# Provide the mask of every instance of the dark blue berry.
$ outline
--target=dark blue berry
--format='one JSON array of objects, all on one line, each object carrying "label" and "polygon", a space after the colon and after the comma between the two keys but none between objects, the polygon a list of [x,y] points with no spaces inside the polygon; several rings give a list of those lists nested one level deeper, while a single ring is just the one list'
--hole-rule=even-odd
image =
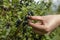
[{"label": "dark blue berry", "polygon": [[33,16],[34,15],[32,11],[29,11],[28,14],[29,16]]},{"label": "dark blue berry", "polygon": [[22,22],[19,18],[16,22],[16,27],[18,27]]},{"label": "dark blue berry", "polygon": [[22,0],[20,2],[21,5],[23,5]]},{"label": "dark blue berry", "polygon": [[3,7],[4,11],[9,11],[9,8],[5,7]]},{"label": "dark blue berry", "polygon": [[26,33],[26,29],[27,28],[23,27],[23,34]]},{"label": "dark blue berry", "polygon": [[27,21],[29,19],[28,16],[25,16],[24,21]]},{"label": "dark blue berry", "polygon": [[7,29],[11,26],[10,23],[6,23],[6,25],[5,25]]},{"label": "dark blue berry", "polygon": [[28,40],[28,36],[26,34],[25,38],[26,36],[26,40]]},{"label": "dark blue berry", "polygon": [[26,3],[26,6],[29,6],[29,3]]},{"label": "dark blue berry", "polygon": [[23,21],[23,26],[24,26],[29,23],[26,21],[24,23]]}]

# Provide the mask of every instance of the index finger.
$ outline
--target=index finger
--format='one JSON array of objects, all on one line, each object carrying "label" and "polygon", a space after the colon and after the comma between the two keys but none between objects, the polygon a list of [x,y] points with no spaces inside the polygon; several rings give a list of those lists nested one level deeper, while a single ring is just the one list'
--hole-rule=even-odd
[{"label": "index finger", "polygon": [[43,20],[43,17],[41,16],[29,16],[28,15],[29,19],[36,20],[40,20],[38,21]]}]

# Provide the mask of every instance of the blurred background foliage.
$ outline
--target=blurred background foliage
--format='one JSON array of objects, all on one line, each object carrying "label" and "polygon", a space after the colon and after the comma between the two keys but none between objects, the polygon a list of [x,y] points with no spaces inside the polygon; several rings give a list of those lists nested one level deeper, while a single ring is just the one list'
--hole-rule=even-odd
[{"label": "blurred background foliage", "polygon": [[[0,40],[60,40],[60,28],[55,28],[57,29],[53,31],[50,35],[46,35],[45,33],[45,35],[41,35],[37,34],[36,33],[32,31],[32,27],[29,26],[27,22],[28,22],[27,18],[28,20],[27,16],[29,15],[31,16],[35,15],[40,16],[44,15],[53,14],[51,7],[52,3],[51,0],[47,0],[50,2],[44,2],[44,0],[40,0],[42,1],[36,3],[34,0],[0,0]],[[57,14],[58,12],[59,14],[60,10],[59,8]]]}]

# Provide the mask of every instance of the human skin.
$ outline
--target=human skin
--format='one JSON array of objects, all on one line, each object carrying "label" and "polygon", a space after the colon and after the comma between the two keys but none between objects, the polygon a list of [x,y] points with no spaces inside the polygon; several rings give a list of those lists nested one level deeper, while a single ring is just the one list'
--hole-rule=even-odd
[{"label": "human skin", "polygon": [[[47,15],[45,16],[29,16],[29,20],[28,24],[33,28],[33,31],[37,33],[42,35],[45,34],[49,34],[56,28],[60,25],[60,15]],[[38,22],[34,23],[33,24],[32,20],[38,20]]]}]

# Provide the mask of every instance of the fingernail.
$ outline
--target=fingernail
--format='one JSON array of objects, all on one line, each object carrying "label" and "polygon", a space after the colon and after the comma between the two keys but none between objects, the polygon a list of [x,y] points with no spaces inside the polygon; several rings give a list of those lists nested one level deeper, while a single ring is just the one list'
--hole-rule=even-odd
[{"label": "fingernail", "polygon": [[28,18],[29,20],[31,16],[28,16]]}]

